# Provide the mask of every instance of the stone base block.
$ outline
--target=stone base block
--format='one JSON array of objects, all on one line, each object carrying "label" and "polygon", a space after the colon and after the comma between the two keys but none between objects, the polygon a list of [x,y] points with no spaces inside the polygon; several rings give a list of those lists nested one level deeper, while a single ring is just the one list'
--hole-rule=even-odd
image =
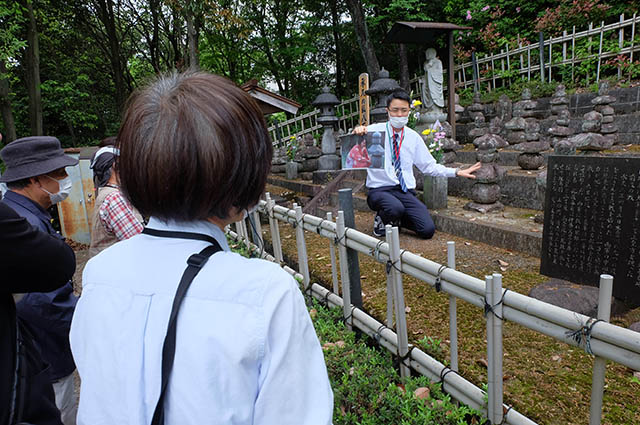
[{"label": "stone base block", "polygon": [[504,210],[504,206],[501,202],[497,202],[490,204],[481,204],[473,202],[468,202],[464,207],[465,210],[476,211],[485,214],[491,212],[498,212]]}]

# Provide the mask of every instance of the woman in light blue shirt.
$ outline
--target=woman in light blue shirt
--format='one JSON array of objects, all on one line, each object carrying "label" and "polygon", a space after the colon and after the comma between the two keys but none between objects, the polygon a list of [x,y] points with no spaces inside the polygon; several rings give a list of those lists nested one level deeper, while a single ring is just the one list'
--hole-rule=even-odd
[{"label": "woman in light blue shirt", "polygon": [[[264,189],[271,163],[272,147],[260,109],[248,94],[226,79],[206,73],[186,73],[162,77],[134,96],[124,117],[118,140],[121,155],[118,160],[122,192],[143,215],[151,217],[145,232],[107,248],[88,262],[83,274],[83,292],[72,321],[71,346],[82,381],[78,419],[80,425],[217,424],[331,424],[333,400],[322,351],[296,282],[276,264],[256,259],[247,259],[229,251],[222,228],[242,217],[244,211],[257,203]],[[177,295],[179,284],[187,289],[183,300]],[[161,395],[164,377],[167,385]],[[174,312],[177,320],[169,321]]]}]

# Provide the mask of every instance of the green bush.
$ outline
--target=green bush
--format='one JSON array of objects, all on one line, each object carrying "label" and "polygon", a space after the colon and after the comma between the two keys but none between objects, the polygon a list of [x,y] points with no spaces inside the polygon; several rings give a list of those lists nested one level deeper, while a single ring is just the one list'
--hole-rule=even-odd
[{"label": "green bush", "polygon": [[[360,424],[364,425],[391,424],[431,424],[435,425],[481,423],[481,418],[477,412],[466,406],[455,404],[447,394],[443,394],[439,384],[433,384],[423,375],[402,380],[393,364],[392,356],[388,351],[368,346],[367,341],[357,337],[353,332],[347,330],[341,319],[341,309],[327,309],[314,300],[311,314],[315,328],[323,348],[327,368],[334,393],[334,425]],[[425,399],[417,398],[414,392],[419,388],[429,388],[429,396]]]}]

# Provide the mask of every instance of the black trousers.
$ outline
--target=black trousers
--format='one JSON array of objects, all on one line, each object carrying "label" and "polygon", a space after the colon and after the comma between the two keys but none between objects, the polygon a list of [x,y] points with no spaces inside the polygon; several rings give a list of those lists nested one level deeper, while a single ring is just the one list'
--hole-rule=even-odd
[{"label": "black trousers", "polygon": [[395,221],[399,221],[402,227],[415,231],[420,238],[429,239],[435,234],[435,226],[427,208],[424,203],[417,198],[415,190],[410,189],[407,193],[402,191],[399,185],[395,185],[369,189],[367,200],[369,207],[378,213],[385,225]]}]

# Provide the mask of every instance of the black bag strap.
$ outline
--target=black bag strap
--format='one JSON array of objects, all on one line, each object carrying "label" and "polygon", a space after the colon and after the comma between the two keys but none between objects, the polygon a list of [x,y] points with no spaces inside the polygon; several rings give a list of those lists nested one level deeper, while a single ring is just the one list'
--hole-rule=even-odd
[{"label": "black bag strap", "polygon": [[173,365],[175,356],[176,341],[177,319],[182,302],[193,280],[212,255],[222,250],[218,242],[211,236],[197,233],[165,231],[146,228],[142,232],[152,236],[160,237],[201,240],[212,243],[203,249],[198,253],[191,255],[187,260],[187,267],[183,274],[175,294],[163,345],[161,371],[161,389],[158,401],[156,405],[152,419],[151,425],[164,425],[164,401],[169,379]]}]

